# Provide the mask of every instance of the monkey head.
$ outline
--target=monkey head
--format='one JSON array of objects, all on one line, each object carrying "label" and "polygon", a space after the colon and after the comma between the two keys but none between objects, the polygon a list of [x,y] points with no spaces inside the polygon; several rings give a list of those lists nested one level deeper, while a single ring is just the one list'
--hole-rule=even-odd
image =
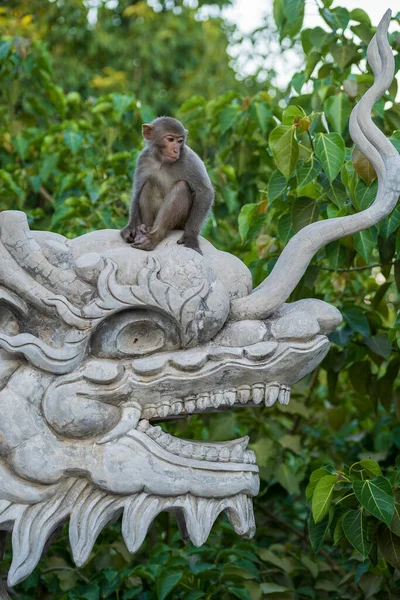
[{"label": "monkey head", "polygon": [[186,137],[188,132],[179,121],[171,117],[159,117],[150,124],[143,124],[142,129],[143,137],[155,150],[163,162],[170,163],[176,162],[180,157],[185,143]]}]

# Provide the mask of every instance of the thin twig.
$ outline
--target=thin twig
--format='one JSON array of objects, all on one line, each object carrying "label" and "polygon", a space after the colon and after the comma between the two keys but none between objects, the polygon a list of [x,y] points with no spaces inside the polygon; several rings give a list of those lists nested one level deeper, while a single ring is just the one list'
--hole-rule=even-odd
[{"label": "thin twig", "polygon": [[55,206],[55,201],[51,194],[42,186],[39,189],[39,193],[43,200],[44,200],[49,203],[53,206]]},{"label": "thin twig", "polygon": [[71,571],[75,572],[80,579],[85,583],[88,584],[90,583],[90,579],[85,576],[77,569],[72,567],[66,566],[56,566],[44,570],[40,573],[45,574],[52,572],[61,571]]},{"label": "thin twig", "polygon": [[328,267],[322,266],[318,266],[319,269],[328,271],[333,272],[347,272],[360,271],[370,269],[377,267],[393,266],[397,261],[393,261],[389,263],[376,263],[358,267],[346,268],[340,268],[336,269]]}]

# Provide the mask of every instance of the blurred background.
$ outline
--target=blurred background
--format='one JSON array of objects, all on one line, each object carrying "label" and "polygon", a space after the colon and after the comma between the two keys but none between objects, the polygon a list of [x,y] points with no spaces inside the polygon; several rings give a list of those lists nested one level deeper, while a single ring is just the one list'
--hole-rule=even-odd
[{"label": "blurred background", "polygon": [[[347,124],[353,107],[374,80],[366,61],[366,48],[386,7],[371,1],[295,0],[186,0],[0,0],[0,208],[25,210],[32,229],[46,229],[74,237],[95,229],[125,226],[136,159],[142,148],[141,125],[164,113],[181,119],[189,131],[189,143],[204,160],[216,191],[215,207],[202,233],[219,248],[236,254],[250,267],[256,286],[269,274],[287,241],[304,226],[316,220],[352,214],[371,205],[377,192],[376,174],[363,156],[354,151]],[[291,405],[192,418],[163,427],[183,437],[219,441],[249,434],[260,466],[261,492],[255,502],[257,533],[253,541],[241,541],[221,515],[206,545],[199,549],[180,541],[173,515],[159,514],[141,551],[132,558],[122,543],[117,522],[100,535],[89,563],[80,570],[72,564],[66,529],[44,557],[31,577],[9,593],[20,600],[178,599],[320,599],[400,599],[400,469],[399,312],[400,266],[400,207],[377,227],[331,244],[319,252],[290,298],[319,297],[339,307],[344,317],[343,326],[331,336],[332,349],[318,370],[293,388]],[[400,111],[398,101],[398,72],[400,68],[400,14],[394,0],[389,39],[395,58],[396,80],[372,111],[375,123],[400,149]],[[391,518],[386,519],[355,491],[360,480],[373,480],[382,494],[373,496],[374,503],[390,502]],[[12,556],[9,541],[0,574],[4,578]],[[329,139],[330,150],[323,149],[322,139]]]}]

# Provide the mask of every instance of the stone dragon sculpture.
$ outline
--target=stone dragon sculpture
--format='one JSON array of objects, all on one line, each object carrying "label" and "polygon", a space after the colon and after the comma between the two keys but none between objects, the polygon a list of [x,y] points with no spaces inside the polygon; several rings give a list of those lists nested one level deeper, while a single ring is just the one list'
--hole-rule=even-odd
[{"label": "stone dragon sculpture", "polygon": [[400,158],[392,145],[371,121],[371,107],[391,84],[394,66],[386,34],[391,15],[387,12],[369,46],[368,57],[376,81],[351,114],[351,135],[358,146],[374,165],[380,182],[376,202],[367,210],[349,217],[320,221],[302,229],[287,245],[270,276],[253,293],[250,270],[238,259],[201,240],[203,255],[176,245],[178,234],[174,232],[150,253],[128,247],[114,230],[96,231],[70,241],[55,233],[30,231],[24,213],[6,210],[0,214],[0,529],[12,532],[13,559],[7,581],[10,587],[25,579],[37,565],[48,538],[68,519],[71,548],[77,566],[87,561],[98,534],[106,524],[122,513],[122,534],[130,552],[138,550],[154,517],[163,510],[174,511],[183,536],[197,545],[204,543],[218,514],[225,510],[236,533],[249,538],[256,531],[251,499],[259,490],[258,469],[253,452],[246,449],[248,438],[218,444],[179,439],[163,432],[156,422],[202,412],[289,402],[291,386],[317,366],[329,350],[327,335],[342,321],[338,309],[314,299],[284,304],[317,250],[326,243],[374,225],[395,207],[400,191]]}]

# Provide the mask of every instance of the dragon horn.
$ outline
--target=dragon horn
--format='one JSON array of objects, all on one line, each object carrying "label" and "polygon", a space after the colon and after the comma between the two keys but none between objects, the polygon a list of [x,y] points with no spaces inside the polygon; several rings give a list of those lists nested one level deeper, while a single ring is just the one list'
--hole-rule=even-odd
[{"label": "dragon horn", "polygon": [[283,250],[271,274],[248,296],[231,301],[231,317],[236,320],[265,318],[274,312],[285,302],[300,280],[314,255],[325,245],[344,236],[352,235],[376,224],[389,214],[395,208],[400,192],[400,156],[392,144],[372,121],[371,112],[374,104],[390,86],[394,75],[394,59],[387,38],[387,32],[392,12],[388,10],[380,22],[376,33],[368,47],[367,57],[375,78],[373,86],[367,91],[353,110],[350,119],[350,134],[353,140],[364,156],[368,158],[375,168],[378,178],[378,190],[376,199],[368,209],[356,214],[313,223],[305,227],[294,236]]}]

